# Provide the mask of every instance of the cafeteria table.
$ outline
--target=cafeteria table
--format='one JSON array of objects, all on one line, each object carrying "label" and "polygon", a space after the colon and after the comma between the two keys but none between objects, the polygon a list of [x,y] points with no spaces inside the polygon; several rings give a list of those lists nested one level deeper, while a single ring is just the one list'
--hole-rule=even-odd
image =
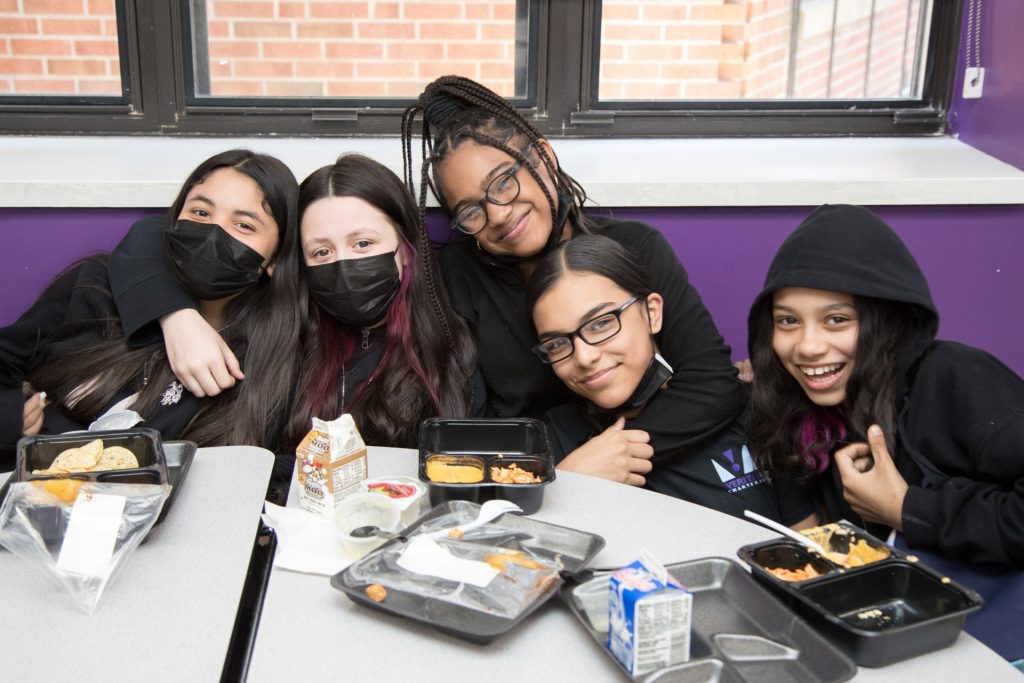
[{"label": "cafeteria table", "polygon": [[9,681],[215,681],[220,679],[236,619],[273,462],[270,451],[249,447],[199,448],[180,491],[162,524],[134,551],[107,586],[93,615],[87,615],[74,606],[69,594],[37,566],[30,565],[0,547],[0,599],[5,615],[0,624],[0,651],[5,653],[0,678]]},{"label": "cafeteria table", "polygon": [[[518,628],[483,646],[465,642],[426,626],[357,605],[331,586],[327,577],[274,569],[270,577],[247,680],[270,683],[292,680],[409,681],[609,681],[626,680],[609,657],[600,650],[557,597],[522,622]],[[721,513],[660,494],[587,476],[559,472],[556,481],[547,487],[542,508],[533,516],[537,519],[602,535],[607,543],[592,564],[603,568],[631,562],[642,546],[666,564],[712,556],[735,559],[738,547],[778,536],[775,532]],[[1005,681],[1021,683],[1021,674],[1004,660],[970,636],[962,633],[950,648],[877,669],[860,668],[855,681]],[[412,450],[369,448],[369,477],[388,475],[416,476],[417,452]]]}]

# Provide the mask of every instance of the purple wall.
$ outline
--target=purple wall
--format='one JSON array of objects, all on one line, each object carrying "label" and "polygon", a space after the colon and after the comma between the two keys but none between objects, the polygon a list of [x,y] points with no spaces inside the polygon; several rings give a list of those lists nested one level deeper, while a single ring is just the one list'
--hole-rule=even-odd
[{"label": "purple wall", "polygon": [[[920,262],[942,316],[940,336],[981,347],[995,354],[1020,374],[1024,374],[1024,268],[1024,206],[960,206],[876,207],[876,211],[898,231]],[[617,216],[645,221],[661,230],[680,257],[738,360],[746,355],[745,321],[749,303],[759,290],[769,262],[779,244],[810,210],[808,206],[783,208],[623,209],[613,211]],[[0,325],[10,324],[62,268],[77,258],[111,248],[135,220],[156,210],[148,209],[45,210],[0,208],[0,270],[4,295],[0,303]],[[1024,170],[1024,131],[1020,120],[1024,107],[1024,45],[1018,35],[1024,26],[1024,3],[1020,0],[985,0],[982,21],[982,61],[987,71],[983,99],[961,99],[964,51],[961,44],[956,90],[950,116],[951,129],[969,144]],[[429,219],[434,233],[445,233],[444,222],[434,211]]]},{"label": "purple wall", "polygon": [[965,101],[961,96],[966,58],[965,45],[969,2],[965,2],[954,98],[949,119],[951,131],[966,143],[1019,168],[1024,169],[1024,129],[1021,122],[1024,109],[1024,45],[1020,35],[1024,27],[1024,3],[1019,0],[984,0],[981,21],[981,62],[986,71],[982,98]]},{"label": "purple wall", "polygon": [[[1020,374],[1024,374],[1024,315],[1024,268],[1024,206],[931,206],[927,207],[875,207],[876,211],[896,229],[920,262],[942,316],[940,336],[983,348],[995,354]],[[746,316],[749,304],[760,290],[767,267],[778,246],[809,211],[810,207],[779,208],[623,209],[612,211],[618,217],[644,221],[662,231],[681,259],[737,359],[746,356]],[[0,267],[5,295],[0,303],[0,325],[11,323],[60,270],[75,259],[112,248],[134,221],[154,210],[9,210],[0,209]],[[430,218],[433,233],[443,236],[445,221],[434,211]]]}]

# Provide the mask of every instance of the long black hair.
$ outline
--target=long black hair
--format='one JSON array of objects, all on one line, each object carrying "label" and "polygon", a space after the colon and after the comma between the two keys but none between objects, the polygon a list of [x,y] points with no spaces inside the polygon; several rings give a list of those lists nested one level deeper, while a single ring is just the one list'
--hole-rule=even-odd
[{"label": "long black hair", "polygon": [[635,255],[615,240],[601,235],[581,235],[564,242],[543,257],[538,263],[527,286],[527,310],[532,311],[538,300],[556,284],[568,272],[593,274],[605,277],[630,294],[645,298],[652,290],[642,275],[643,270]]},{"label": "long black hair", "polygon": [[[404,180],[409,189],[417,198],[420,220],[424,218],[428,186],[442,207],[451,215],[451,208],[440,190],[438,169],[441,162],[467,140],[496,148],[523,162],[530,161],[521,154],[527,145],[532,144],[554,185],[556,195],[551,194],[534,164],[525,162],[523,166],[540,186],[548,201],[553,222],[557,223],[560,204],[577,232],[589,232],[592,226],[582,208],[587,196],[581,185],[564,171],[543,145],[535,144],[544,138],[508,101],[481,84],[464,77],[451,75],[441,77],[427,85],[416,102],[404,111],[401,130],[403,153]],[[413,162],[413,146],[414,124],[418,115],[422,117],[421,141],[422,161],[417,192]],[[549,244],[556,244],[562,238],[553,224]]]},{"label": "long black hair", "polygon": [[[189,192],[217,169],[231,168],[251,178],[263,192],[265,207],[277,223],[279,239],[273,260],[275,267],[273,277],[266,275],[226,304],[222,334],[241,360],[247,378],[233,388],[202,401],[199,409],[180,436],[206,446],[244,443],[274,448],[297,373],[299,331],[302,326],[305,296],[298,282],[298,259],[292,236],[297,226],[297,182],[288,167],[274,157],[245,150],[228,150],[205,160],[190,174],[164,218],[168,225],[177,220]],[[118,318],[113,313],[98,319],[79,321],[63,326],[34,361],[27,379],[37,389],[46,391],[62,412],[79,422],[91,422],[126,386],[141,393],[132,408],[145,417],[156,409],[161,394],[173,377],[162,339],[142,347],[129,347]],[[109,296],[109,285],[104,276],[77,285],[97,289]],[[106,255],[93,258],[105,274]]]},{"label": "long black hair", "polygon": [[908,357],[907,342],[928,323],[928,314],[918,305],[855,295],[854,304],[858,318],[858,335],[853,367],[842,404],[834,407],[821,407],[813,403],[783,365],[773,347],[774,322],[772,312],[772,296],[766,296],[760,303],[751,320],[751,362],[755,377],[751,390],[752,412],[750,431],[751,446],[762,468],[773,470],[787,470],[804,479],[822,470],[829,452],[839,440],[866,441],[868,427],[876,423],[882,428],[891,454],[897,454],[898,400],[904,388]]},{"label": "long black hair", "polygon": [[344,326],[312,301],[310,305],[309,327],[303,334],[305,350],[301,383],[305,396],[298,400],[289,422],[288,439],[296,444],[309,427],[311,416],[332,418],[344,410],[351,412],[366,441],[375,445],[410,446],[416,443],[416,432],[422,419],[432,416],[465,416],[471,408],[470,375],[476,363],[475,347],[466,325],[452,310],[436,270],[436,255],[422,236],[426,233],[418,218],[413,199],[398,177],[383,165],[363,155],[349,154],[311,174],[301,185],[299,203],[300,217],[313,202],[326,197],[356,197],[385,214],[399,236],[399,248],[406,256],[401,286],[385,317],[387,340],[378,368],[347,405],[342,406],[339,396],[345,362],[351,357],[359,330]]}]

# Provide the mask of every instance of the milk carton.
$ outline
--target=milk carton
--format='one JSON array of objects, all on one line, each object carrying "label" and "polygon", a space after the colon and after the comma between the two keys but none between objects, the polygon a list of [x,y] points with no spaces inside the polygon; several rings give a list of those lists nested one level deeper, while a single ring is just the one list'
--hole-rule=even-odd
[{"label": "milk carton", "polygon": [[609,583],[609,634],[607,647],[633,676],[689,660],[692,594],[684,588],[653,558],[643,557],[613,573]]},{"label": "milk carton", "polygon": [[299,490],[299,503],[304,508],[329,518],[333,517],[335,506],[348,495],[362,491],[361,482],[367,478],[367,466],[366,447],[350,414],[342,414],[338,419],[329,422],[313,417],[312,428],[296,449],[296,474]]}]

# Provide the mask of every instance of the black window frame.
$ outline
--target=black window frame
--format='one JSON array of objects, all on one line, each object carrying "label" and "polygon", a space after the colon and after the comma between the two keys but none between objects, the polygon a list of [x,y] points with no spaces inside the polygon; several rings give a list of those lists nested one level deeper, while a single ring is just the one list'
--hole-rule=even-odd
[{"label": "black window frame", "polygon": [[[517,61],[517,79],[526,77],[526,96],[510,100],[548,137],[649,137],[887,135],[934,135],[947,133],[947,115],[951,100],[958,49],[963,0],[933,2],[927,61],[919,100],[718,101],[650,102],[622,101],[602,102],[597,99],[597,70],[600,47],[600,3],[589,0],[517,0],[517,14],[530,13],[527,31],[517,30],[517,55],[526,56],[525,63]],[[194,97],[194,76],[188,56],[192,51],[188,0],[116,0],[123,94],[109,97],[61,96],[0,96],[0,133],[101,135],[112,134],[207,136],[368,136],[397,135],[402,110],[412,99],[391,100],[343,98],[301,100]]]}]

